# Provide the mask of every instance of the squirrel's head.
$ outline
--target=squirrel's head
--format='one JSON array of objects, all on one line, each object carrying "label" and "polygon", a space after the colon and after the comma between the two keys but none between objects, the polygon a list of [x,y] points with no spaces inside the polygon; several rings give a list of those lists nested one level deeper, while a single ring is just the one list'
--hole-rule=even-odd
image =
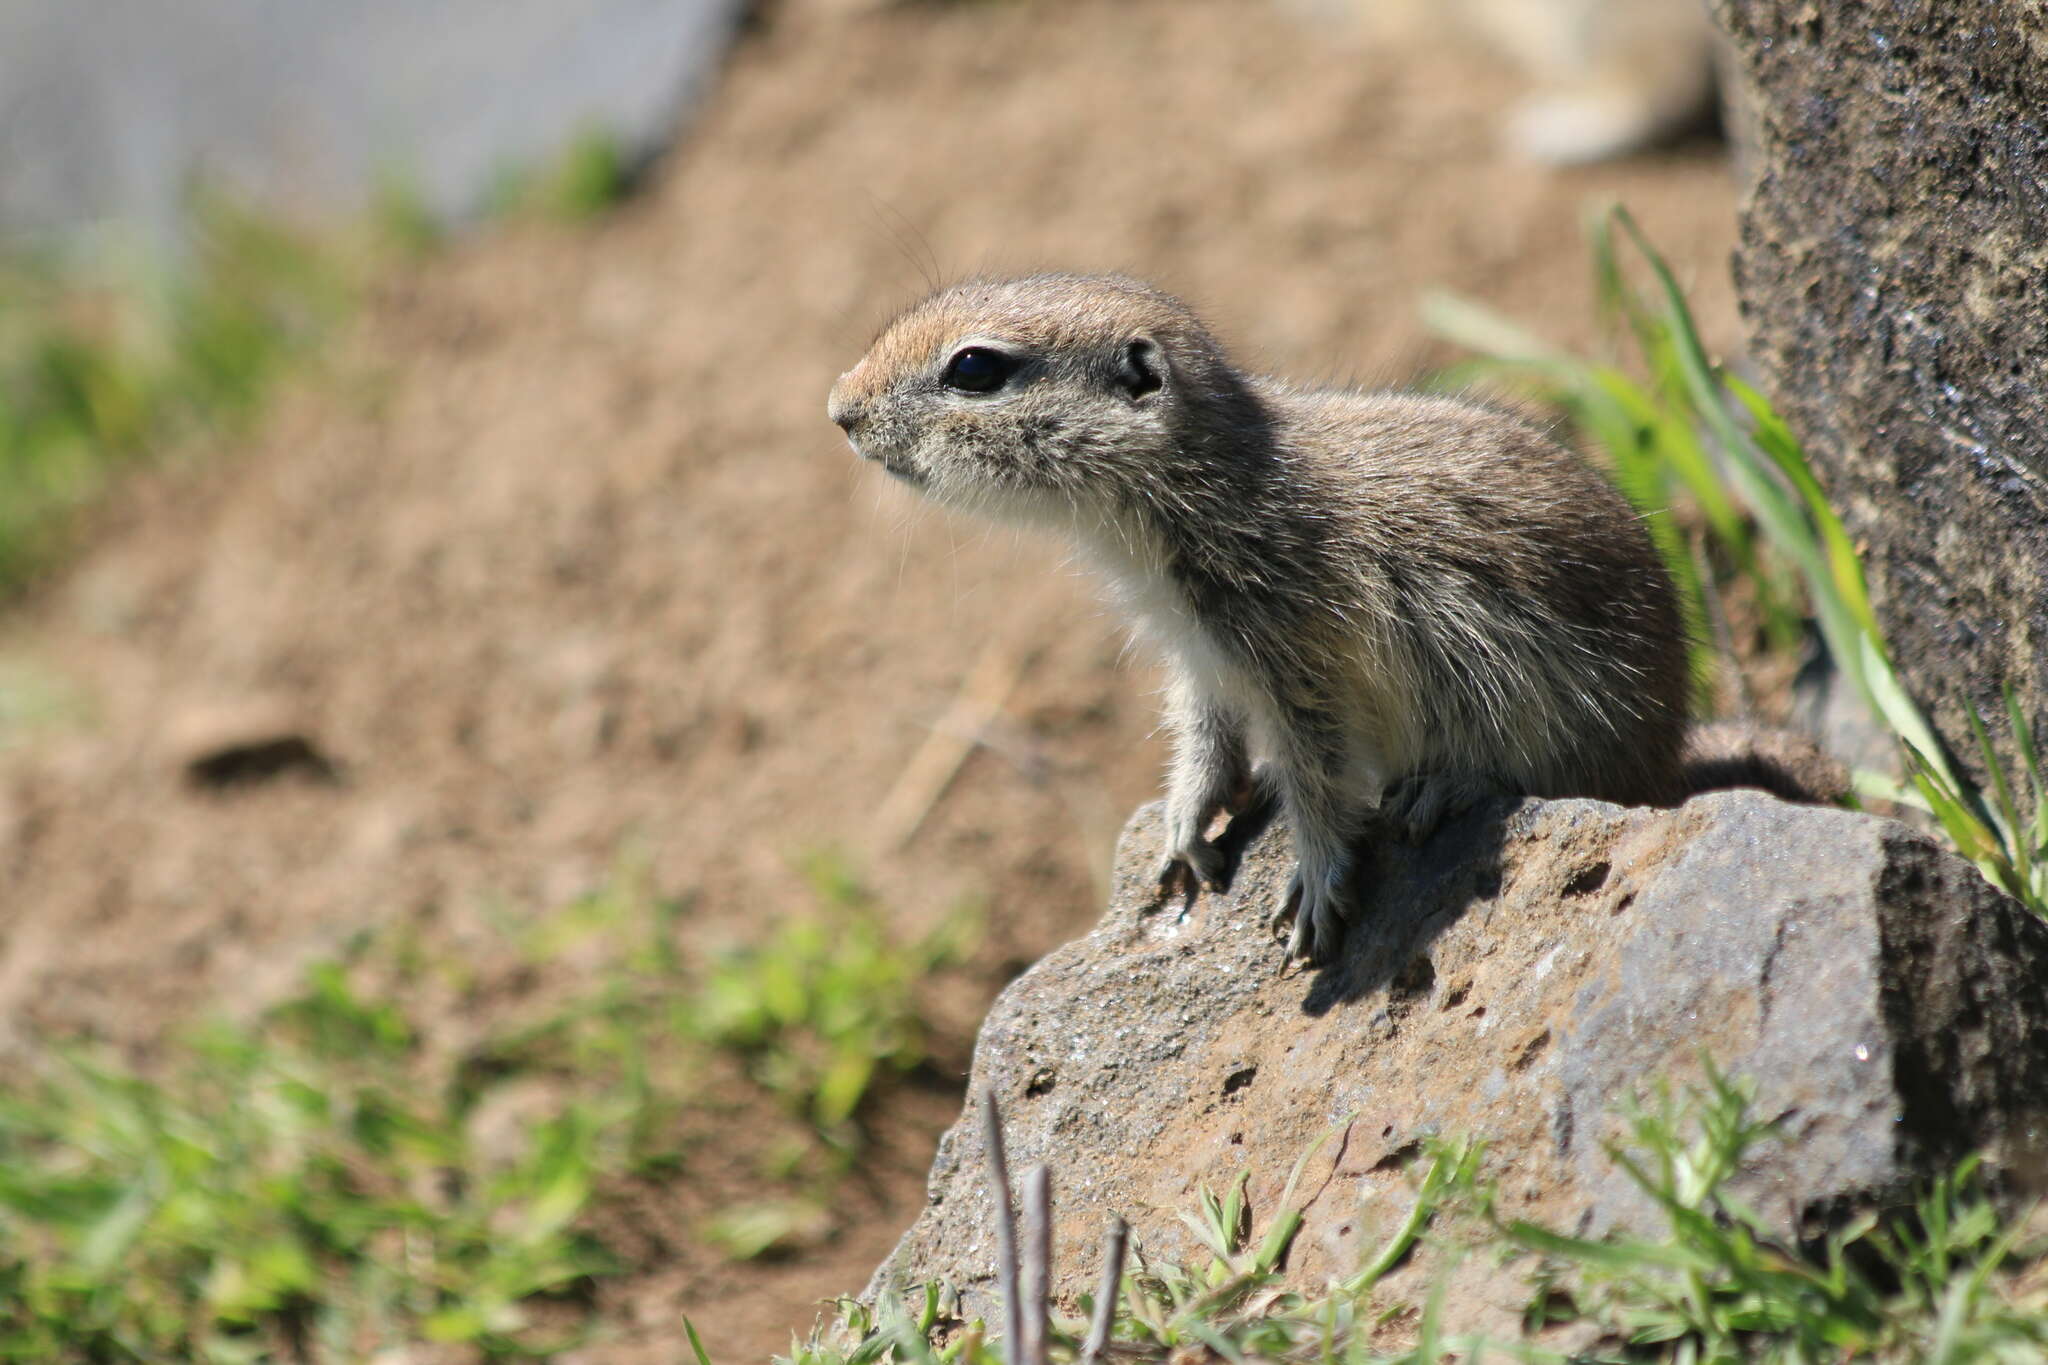
[{"label": "squirrel's head", "polygon": [[827,411],[858,453],[940,502],[1014,519],[1039,521],[1091,510],[1105,512],[1156,481],[1184,444],[1193,413],[1210,397],[1239,387],[1217,343],[1184,304],[1167,294],[1125,277],[1052,274],[1009,280],[974,280],[942,290],[913,307],[884,328],[864,358],[833,385]]}]

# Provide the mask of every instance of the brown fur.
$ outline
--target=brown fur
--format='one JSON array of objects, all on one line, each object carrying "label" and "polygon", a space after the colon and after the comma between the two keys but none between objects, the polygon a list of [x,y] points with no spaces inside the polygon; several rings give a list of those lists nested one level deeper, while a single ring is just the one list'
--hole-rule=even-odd
[{"label": "brown fur", "polygon": [[[1352,845],[1372,817],[1417,835],[1479,796],[1502,792],[1648,803],[1680,799],[1687,720],[1687,646],[1669,581],[1637,515],[1589,465],[1516,417],[1454,398],[1302,388],[1237,372],[1203,324],[1177,299],[1124,277],[1048,275],[956,285],[897,318],[834,387],[829,410],[859,452],[940,502],[1065,532],[1104,573],[1141,633],[1162,648],[1171,672],[1169,716],[1177,737],[1162,877],[1214,882],[1223,868],[1205,829],[1216,810],[1242,801],[1255,772],[1278,793],[1293,823],[1299,866],[1285,906],[1295,912],[1294,952],[1325,958],[1341,938]],[[1003,378],[991,391],[965,391],[948,380],[970,347],[1000,358]]]}]

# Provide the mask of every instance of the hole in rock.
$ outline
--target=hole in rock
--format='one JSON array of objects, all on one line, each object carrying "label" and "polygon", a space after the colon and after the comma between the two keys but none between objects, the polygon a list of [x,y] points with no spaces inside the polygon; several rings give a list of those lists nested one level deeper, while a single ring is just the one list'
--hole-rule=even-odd
[{"label": "hole in rock", "polygon": [[1611,869],[1610,863],[1604,859],[1575,874],[1565,886],[1564,895],[1573,897],[1589,895],[1605,884]]},{"label": "hole in rock", "polygon": [[1410,1140],[1397,1147],[1380,1158],[1370,1169],[1374,1172],[1388,1172],[1401,1169],[1422,1153],[1422,1143],[1417,1140]]}]

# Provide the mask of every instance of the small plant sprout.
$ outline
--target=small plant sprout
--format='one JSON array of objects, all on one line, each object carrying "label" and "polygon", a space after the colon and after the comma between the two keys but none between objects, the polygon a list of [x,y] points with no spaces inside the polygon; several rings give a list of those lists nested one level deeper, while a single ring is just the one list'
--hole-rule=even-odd
[{"label": "small plant sprout", "polygon": [[[251,1021],[209,1024],[162,1044],[163,1062],[144,1074],[86,1047],[49,1047],[39,1068],[0,1095],[0,1358],[44,1361],[366,1360],[428,1342],[482,1356],[545,1359],[578,1346],[598,1323],[590,1287],[629,1268],[599,1234],[600,1215],[639,1181],[685,1186],[701,1147],[727,1138],[736,1106],[793,1158],[761,1180],[748,1203],[705,1213],[690,1231],[736,1259],[828,1233],[833,1196],[863,1138],[855,1116],[886,1092],[886,1075],[922,1057],[917,971],[946,957],[932,945],[899,950],[850,876],[814,910],[794,912],[756,957],[706,964],[677,949],[678,902],[660,897],[630,863],[610,884],[546,914],[503,914],[495,970],[427,943],[402,923],[311,967],[297,990]],[[790,973],[819,1000],[759,1023],[735,1023],[726,994],[742,983]],[[450,1013],[419,1008],[436,991],[497,1002],[447,1036]],[[813,942],[822,916],[853,949],[836,965]],[[558,986],[523,996],[517,981],[540,974]]]},{"label": "small plant sprout", "polygon": [[[1815,1249],[1794,1246],[1735,1191],[1759,1146],[1777,1139],[1775,1126],[1753,1114],[1747,1088],[1705,1063],[1702,1084],[1678,1094],[1666,1087],[1621,1109],[1623,1137],[1607,1147],[1619,1170],[1650,1199],[1666,1230],[1590,1239],[1498,1215],[1492,1189],[1480,1178],[1481,1145],[1467,1140],[1430,1143],[1410,1217],[1354,1274],[1313,1294],[1282,1287],[1279,1261],[1300,1223],[1291,1188],[1268,1232],[1252,1241],[1242,1179],[1221,1194],[1204,1188],[1183,1220],[1211,1253],[1206,1267],[1145,1262],[1125,1270],[1127,1229],[1114,1222],[1088,1324],[1051,1319],[1045,1337],[988,1336],[982,1324],[958,1322],[940,1285],[926,1286],[917,1314],[893,1294],[875,1312],[847,1303],[835,1323],[792,1351],[785,1365],[1062,1365],[1068,1361],[1116,1360],[1141,1365],[1198,1360],[1297,1365],[1427,1365],[1494,1360],[1540,1365],[1734,1365],[1738,1362],[1807,1365],[1862,1359],[1886,1365],[2034,1365],[2048,1349],[2048,1240],[2026,1220],[2002,1222],[1981,1190],[1974,1161],[1934,1184],[1909,1212],[1887,1220],[1869,1213],[1837,1226]],[[1481,1255],[1528,1284],[1523,1335],[1509,1341],[1448,1332],[1450,1265]],[[1425,1240],[1439,1253],[1439,1273],[1420,1304],[1381,1301],[1384,1276]],[[1020,1260],[1006,1259],[998,1285],[1012,1323],[1046,1312],[1037,1274],[1018,1270],[1038,1254],[1027,1236]],[[1569,1354],[1544,1344],[1543,1331],[1570,1322],[1589,1346]],[[1413,1323],[1405,1346],[1383,1329],[1401,1312]],[[995,1122],[993,1103],[983,1098],[984,1132]]]}]

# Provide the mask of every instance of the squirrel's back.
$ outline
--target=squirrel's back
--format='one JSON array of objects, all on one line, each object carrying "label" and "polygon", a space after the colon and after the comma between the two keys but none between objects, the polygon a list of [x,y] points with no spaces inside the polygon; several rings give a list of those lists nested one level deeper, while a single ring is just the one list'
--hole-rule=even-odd
[{"label": "squirrel's back", "polygon": [[1182,560],[1211,556],[1225,578],[1257,579],[1267,523],[1290,524],[1303,548],[1290,568],[1296,576],[1244,605],[1257,613],[1277,594],[1301,594],[1300,665],[1371,699],[1354,722],[1375,728],[1394,774],[1445,768],[1488,773],[1531,795],[1588,795],[1634,803],[1677,800],[1689,691],[1689,649],[1669,579],[1637,514],[1604,478],[1575,454],[1513,415],[1442,395],[1304,390],[1257,380],[1253,390],[1270,415],[1273,501],[1240,506],[1248,524],[1220,537],[1214,525],[1164,530]]}]

